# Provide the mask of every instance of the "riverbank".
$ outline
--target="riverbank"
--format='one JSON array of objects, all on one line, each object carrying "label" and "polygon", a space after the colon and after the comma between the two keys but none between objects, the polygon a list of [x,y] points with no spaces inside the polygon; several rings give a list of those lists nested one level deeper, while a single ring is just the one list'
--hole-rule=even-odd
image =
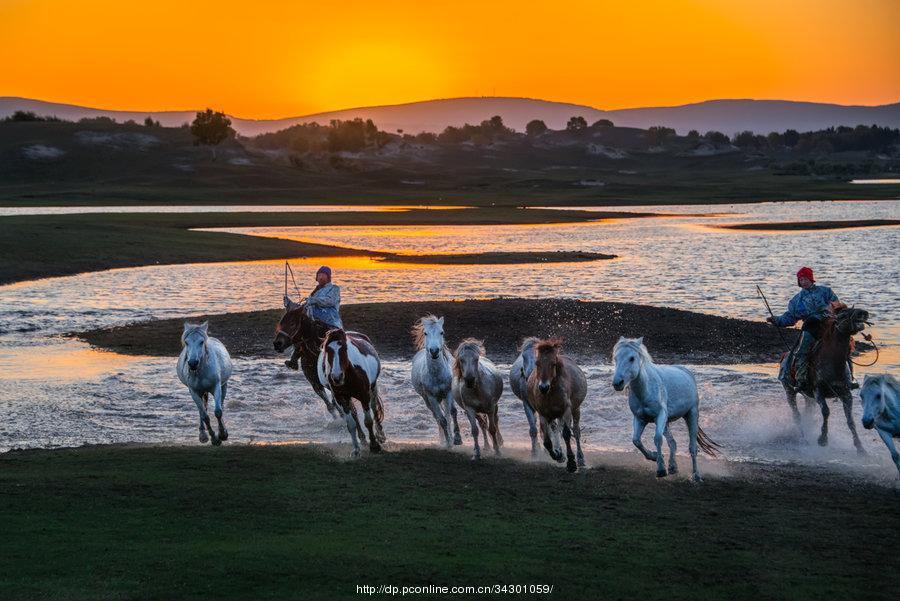
[{"label": "riverbank", "polygon": [[[415,353],[409,330],[420,316],[430,313],[445,317],[446,338],[452,349],[462,338],[473,336],[484,340],[489,357],[497,361],[512,362],[522,338],[533,335],[562,337],[567,352],[589,362],[607,358],[619,336],[643,337],[652,355],[660,361],[699,364],[720,364],[774,362],[780,355],[782,343],[775,328],[767,324],[666,308],[631,304],[554,299],[497,299],[485,300],[348,304],[341,308],[345,327],[368,334],[384,358],[408,359]],[[198,316],[152,321],[73,334],[94,346],[119,353],[139,355],[178,356],[184,320],[210,320],[210,334],[220,339],[234,356],[275,356],[272,341],[274,328],[283,313],[280,309]]]},{"label": "riverbank", "polygon": [[0,596],[7,599],[62,598],[75,601],[114,598],[181,599],[352,598],[361,584],[479,586],[514,584],[552,584],[554,599],[590,598],[757,599],[887,598],[900,587],[900,575],[884,552],[883,537],[900,529],[896,491],[833,471],[799,467],[700,461],[706,480],[698,486],[687,482],[688,459],[679,456],[683,474],[658,481],[650,464],[632,454],[587,454],[589,468],[571,476],[555,464],[488,457],[474,465],[466,453],[389,446],[386,453],[348,462],[346,446],[218,446],[104,446],[0,454],[0,517],[4,525],[4,553],[0,554]]},{"label": "riverbank", "polygon": [[473,254],[464,256],[432,255],[413,259],[402,255],[222,232],[195,231],[200,228],[355,225],[361,226],[442,225],[474,225],[570,223],[608,219],[651,217],[653,213],[612,211],[602,212],[504,208],[450,209],[419,209],[401,212],[262,213],[112,214],[86,214],[0,217],[0,285],[33,279],[118,268],[165,264],[259,260],[302,257],[367,256],[402,262],[474,264],[593,260],[604,259],[612,256],[586,253],[500,253],[496,256]]}]

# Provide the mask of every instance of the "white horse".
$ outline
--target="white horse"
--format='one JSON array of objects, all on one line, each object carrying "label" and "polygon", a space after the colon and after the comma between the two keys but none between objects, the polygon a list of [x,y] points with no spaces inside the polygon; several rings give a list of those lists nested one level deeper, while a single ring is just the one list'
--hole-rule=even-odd
[{"label": "white horse", "polygon": [[[701,481],[697,465],[698,444],[703,451],[712,456],[716,455],[717,444],[710,439],[699,426],[699,397],[696,382],[692,373],[682,366],[659,366],[654,364],[648,350],[643,344],[643,338],[631,339],[620,337],[613,350],[614,369],[613,386],[618,392],[629,386],[629,405],[633,415],[633,443],[648,461],[657,461],[657,477],[665,477],[667,473],[662,451],[662,440],[665,435],[669,448],[669,473],[676,474],[678,469],[675,457],[676,445],[668,425],[672,421],[681,418],[685,420],[689,434],[689,449],[692,460],[692,481]],[[647,424],[651,422],[655,424],[654,440],[656,452],[648,451],[641,442],[641,436]]]},{"label": "white horse", "polygon": [[[185,323],[181,341],[183,347],[177,363],[177,371],[180,381],[187,386],[196,405],[200,416],[199,441],[204,443],[211,439],[213,445],[218,445],[229,438],[223,420],[223,408],[227,390],[227,383],[233,368],[231,359],[225,347],[219,340],[208,335],[208,321],[201,324]],[[207,409],[208,395],[213,394],[214,402],[214,412],[218,422],[218,436],[212,429]]]},{"label": "white horse", "polygon": [[860,394],[864,409],[862,424],[867,429],[875,428],[877,432],[889,450],[892,459],[900,475],[900,456],[892,439],[900,437],[900,384],[894,376],[887,374],[866,375]]},{"label": "white horse", "polygon": [[[411,363],[411,380],[414,390],[422,397],[438,424],[442,438],[447,448],[462,444],[458,421],[457,410],[451,394],[452,377],[451,368],[453,357],[444,340],[444,318],[431,315],[426,315],[418,320],[412,329],[417,351]],[[449,420],[452,416],[453,435],[451,436]]]},{"label": "white horse", "polygon": [[531,440],[531,457],[537,457],[539,453],[537,423],[534,410],[528,401],[528,387],[527,382],[529,377],[534,370],[536,364],[535,360],[534,347],[539,340],[536,336],[524,339],[519,350],[519,355],[511,366],[509,375],[510,387],[517,398],[522,401],[523,407],[529,426],[529,433]]}]

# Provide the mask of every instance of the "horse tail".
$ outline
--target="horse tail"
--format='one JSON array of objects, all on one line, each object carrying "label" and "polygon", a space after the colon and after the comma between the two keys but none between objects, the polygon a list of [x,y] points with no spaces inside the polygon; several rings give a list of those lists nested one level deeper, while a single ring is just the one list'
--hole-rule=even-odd
[{"label": "horse tail", "polygon": [[384,407],[377,382],[372,388],[372,395],[374,402],[374,415],[377,423],[383,423],[384,417]]},{"label": "horse tail", "polygon": [[697,435],[697,444],[703,452],[712,457],[718,457],[719,453],[722,448],[722,446],[710,438],[698,424]]}]

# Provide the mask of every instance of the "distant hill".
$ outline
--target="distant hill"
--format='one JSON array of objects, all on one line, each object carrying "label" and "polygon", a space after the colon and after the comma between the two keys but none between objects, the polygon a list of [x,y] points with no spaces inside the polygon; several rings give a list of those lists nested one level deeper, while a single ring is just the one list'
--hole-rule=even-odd
[{"label": "distant hill", "polygon": [[[314,122],[326,124],[333,119],[372,119],[379,129],[393,133],[399,130],[413,134],[424,131],[439,132],[449,125],[477,124],[499,114],[507,126],[521,132],[529,120],[542,119],[550,129],[562,129],[571,116],[582,116],[590,123],[603,118],[612,120],[616,125],[645,129],[656,124],[674,128],[681,135],[692,129],[700,131],[716,130],[731,135],[744,129],[760,133],[790,129],[808,131],[841,125],[854,126],[860,124],[900,127],[900,103],[870,107],[773,100],[714,100],[672,107],[648,107],[605,111],[582,105],[523,98],[479,97],[434,100],[394,105],[356,108],[274,120],[255,120],[232,118],[234,127],[241,135],[250,136],[281,130],[296,124]],[[0,119],[18,110],[32,111],[40,115],[54,115],[67,120],[77,120],[83,117],[107,116],[121,122],[132,119],[141,123],[148,114],[166,126],[175,127],[192,120],[196,111],[139,112],[106,110],[13,97],[0,97]]]}]

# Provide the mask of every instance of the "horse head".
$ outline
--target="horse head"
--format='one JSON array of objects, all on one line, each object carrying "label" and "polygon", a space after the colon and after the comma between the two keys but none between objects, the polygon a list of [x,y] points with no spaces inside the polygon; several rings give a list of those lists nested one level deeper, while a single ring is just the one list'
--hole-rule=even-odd
[{"label": "horse head", "polygon": [[479,362],[481,357],[485,355],[485,350],[482,342],[472,338],[467,338],[459,344],[454,355],[455,359],[453,369],[454,375],[465,383],[466,387],[471,389],[476,387],[479,373]]},{"label": "horse head", "polygon": [[329,380],[333,385],[342,386],[350,367],[347,347],[348,343],[346,332],[341,329],[333,329],[328,332],[323,341],[321,351],[324,355],[324,361]]},{"label": "horse head", "polygon": [[863,331],[868,323],[869,317],[869,312],[863,309],[859,309],[854,307],[850,307],[837,312],[834,318],[834,326],[835,330],[843,334],[851,336]]},{"label": "horse head", "polygon": [[550,391],[551,386],[558,378],[561,372],[560,356],[562,340],[555,338],[540,340],[534,347],[532,354],[535,361],[535,369],[534,373],[538,384],[538,388],[543,395]]},{"label": "horse head", "polygon": [[866,375],[860,391],[860,396],[864,410],[862,417],[862,424],[867,429],[873,429],[877,417],[885,411],[889,396],[893,401],[900,397],[900,383],[892,376],[888,374],[879,374],[877,375]]},{"label": "horse head", "polygon": [[184,328],[181,340],[183,349],[186,349],[186,363],[191,371],[196,371],[205,358],[207,353],[208,331],[208,320],[200,324],[184,323]]},{"label": "horse head", "polygon": [[445,348],[443,325],[444,327],[444,317],[439,318],[433,315],[426,315],[419,319],[413,327],[412,331],[414,338],[417,351],[425,348],[433,359],[437,359]]},{"label": "horse head", "polygon": [[536,361],[534,349],[535,345],[541,340],[536,337],[529,337],[524,339],[520,348],[519,347],[519,352],[522,358],[522,376],[527,380],[536,367]]},{"label": "horse head", "polygon": [[613,386],[617,391],[621,391],[640,374],[644,362],[649,359],[649,354],[643,344],[643,336],[632,340],[621,336],[613,350],[613,359],[615,367],[613,378]]},{"label": "horse head", "polygon": [[296,343],[301,342],[303,325],[307,318],[305,307],[301,306],[296,308],[287,310],[281,318],[275,328],[275,337],[273,341],[274,349],[279,353],[284,351]]}]

